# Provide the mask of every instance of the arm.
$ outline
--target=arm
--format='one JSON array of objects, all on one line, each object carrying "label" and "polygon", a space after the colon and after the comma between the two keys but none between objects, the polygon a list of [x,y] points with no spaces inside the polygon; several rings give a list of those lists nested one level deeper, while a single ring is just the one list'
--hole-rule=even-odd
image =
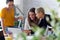
[{"label": "arm", "polygon": [[2,17],[1,22],[2,29],[4,34],[6,34],[4,24],[4,19]]},{"label": "arm", "polygon": [[49,14],[45,14],[46,18],[48,17],[49,20],[48,21],[46,20],[48,26],[52,27],[52,25],[50,23],[52,20]]},{"label": "arm", "polygon": [[30,26],[28,22],[28,19],[26,18],[24,27],[24,31],[27,35],[31,33]]},{"label": "arm", "polygon": [[5,33],[5,28],[4,23],[5,13],[5,9],[4,7],[1,11],[1,24],[4,35]]},{"label": "arm", "polygon": [[24,30],[29,30],[30,24],[29,26],[28,19],[26,17],[25,21]]},{"label": "arm", "polygon": [[21,16],[17,18],[15,18],[15,21],[19,20],[17,19],[23,20],[23,17]]},{"label": "arm", "polygon": [[52,21],[51,16],[52,15],[46,14],[44,15],[49,18],[49,21]]}]

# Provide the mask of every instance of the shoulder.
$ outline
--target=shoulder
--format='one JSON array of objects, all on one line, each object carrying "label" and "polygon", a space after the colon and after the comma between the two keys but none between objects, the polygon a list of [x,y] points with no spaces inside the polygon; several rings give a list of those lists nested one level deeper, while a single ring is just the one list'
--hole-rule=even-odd
[{"label": "shoulder", "polygon": [[45,14],[45,17],[50,17],[50,15],[49,14]]},{"label": "shoulder", "polygon": [[8,8],[5,7],[4,9],[3,7],[1,11],[4,11]]}]

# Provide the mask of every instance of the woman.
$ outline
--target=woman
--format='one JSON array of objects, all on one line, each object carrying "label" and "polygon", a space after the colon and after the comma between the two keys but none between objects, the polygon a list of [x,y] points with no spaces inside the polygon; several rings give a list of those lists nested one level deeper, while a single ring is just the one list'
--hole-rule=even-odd
[{"label": "woman", "polygon": [[41,7],[40,7],[36,10],[37,14],[36,12],[36,16],[39,20],[38,25],[40,28],[45,28],[46,30],[47,26],[49,26],[51,27],[51,24],[48,22],[51,21],[50,15],[46,14],[45,15],[45,10]]},{"label": "woman", "polygon": [[26,32],[28,31],[28,34],[30,31],[32,35],[33,33],[31,29],[32,25],[32,23],[33,23],[37,24],[37,20],[35,12],[35,8],[31,8],[28,13],[28,16],[25,21],[25,25],[24,30],[28,30]]}]

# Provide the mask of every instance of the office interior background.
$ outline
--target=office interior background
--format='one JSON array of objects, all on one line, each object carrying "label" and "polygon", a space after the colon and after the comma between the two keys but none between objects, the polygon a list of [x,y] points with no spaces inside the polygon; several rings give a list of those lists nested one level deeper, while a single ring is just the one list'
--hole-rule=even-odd
[{"label": "office interior background", "polygon": [[[45,10],[46,15],[47,14],[51,14],[50,10],[48,9],[52,9],[55,10],[58,14],[59,18],[60,16],[59,17],[60,13],[60,2],[59,2],[56,0],[43,0],[45,1],[41,0],[14,0],[14,2],[15,6],[16,6],[21,10],[24,15],[24,17],[26,17],[30,8],[35,7],[35,8],[39,7],[43,7]],[[2,9],[6,4],[6,0],[0,0],[0,9]],[[18,11],[18,13],[19,13],[19,12]]]},{"label": "office interior background", "polygon": [[[20,14],[21,16],[24,16],[26,18],[28,14],[28,12],[30,8],[35,7],[35,8],[38,8],[38,7],[43,7],[44,9],[46,14],[50,14],[51,15],[52,13],[51,13],[51,10],[54,10],[57,14],[60,19],[60,2],[58,2],[58,0],[14,0],[14,3],[15,5],[18,9],[16,9],[17,10],[17,14]],[[0,0],[0,12],[2,8],[4,8],[6,6],[6,0]],[[18,33],[16,32],[16,33]],[[14,30],[15,31],[15,30]],[[15,32],[14,32],[15,33]],[[15,35],[15,34],[14,35]]]}]

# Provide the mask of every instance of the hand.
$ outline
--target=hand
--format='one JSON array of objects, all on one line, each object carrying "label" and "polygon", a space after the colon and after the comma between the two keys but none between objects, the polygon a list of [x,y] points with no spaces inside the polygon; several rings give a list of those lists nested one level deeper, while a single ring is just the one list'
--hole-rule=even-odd
[{"label": "hand", "polygon": [[6,32],[3,31],[4,36],[7,36]]},{"label": "hand", "polygon": [[24,31],[27,35],[32,32],[29,30],[24,30]]},{"label": "hand", "polygon": [[21,20],[25,19],[21,16],[18,18]]}]

